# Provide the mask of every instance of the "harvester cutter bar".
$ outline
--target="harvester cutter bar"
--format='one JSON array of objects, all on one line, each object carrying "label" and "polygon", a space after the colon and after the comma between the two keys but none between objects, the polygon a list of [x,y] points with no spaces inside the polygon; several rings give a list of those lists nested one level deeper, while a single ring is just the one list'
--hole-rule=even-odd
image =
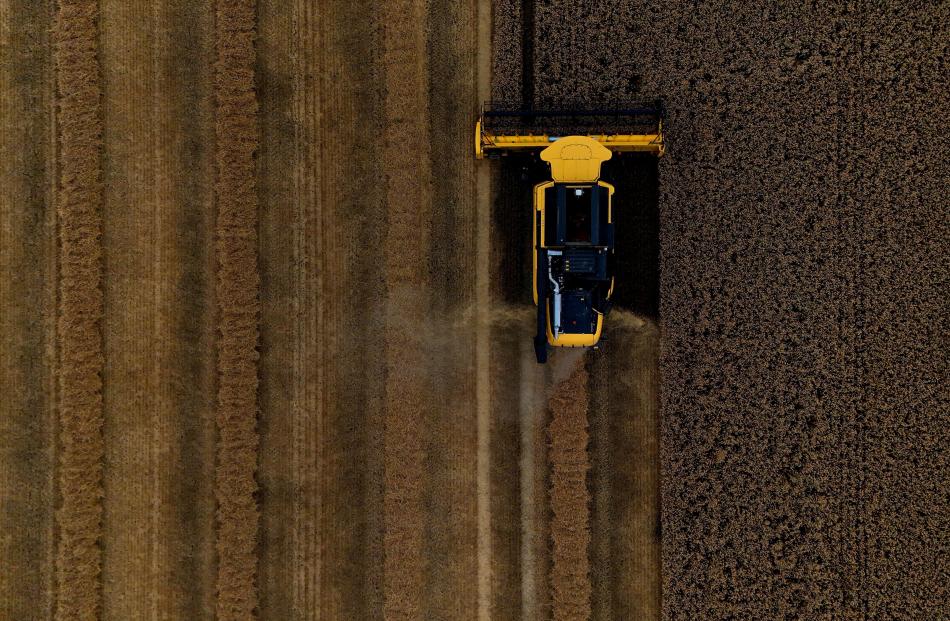
[{"label": "harvester cutter bar", "polygon": [[496,103],[485,104],[476,125],[475,148],[477,157],[513,151],[521,151],[545,148],[561,137],[572,135],[587,136],[600,142],[613,151],[641,151],[662,155],[664,150],[662,133],[663,115],[662,105],[658,101],[655,106],[582,109],[563,108],[541,109],[524,109]]}]

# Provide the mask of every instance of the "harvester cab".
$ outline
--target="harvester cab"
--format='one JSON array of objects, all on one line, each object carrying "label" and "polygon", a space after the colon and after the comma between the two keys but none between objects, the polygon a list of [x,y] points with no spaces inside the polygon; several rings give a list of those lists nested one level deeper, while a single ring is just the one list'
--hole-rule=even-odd
[{"label": "harvester cab", "polygon": [[533,296],[537,309],[537,332],[534,342],[538,363],[546,362],[549,347],[595,347],[600,339],[614,289],[615,241],[612,206],[614,186],[601,179],[601,166],[616,152],[645,152],[660,156],[664,153],[661,106],[608,110],[522,110],[486,104],[475,126],[475,154],[478,159],[496,157],[512,153],[535,153],[550,167],[550,178],[535,185],[533,191]]}]

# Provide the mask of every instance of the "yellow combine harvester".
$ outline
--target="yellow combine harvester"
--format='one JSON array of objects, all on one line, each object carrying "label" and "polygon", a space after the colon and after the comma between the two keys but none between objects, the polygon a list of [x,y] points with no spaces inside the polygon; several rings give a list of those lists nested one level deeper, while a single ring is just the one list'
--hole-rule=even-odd
[{"label": "yellow combine harvester", "polygon": [[[615,190],[611,184],[601,180],[601,164],[612,157],[612,152],[640,152],[664,155],[661,107],[618,110],[573,110],[523,111],[486,106],[475,126],[475,154],[478,159],[514,153],[535,153],[550,166],[550,179],[535,185],[533,193],[533,295],[537,310],[538,328],[534,343],[538,362],[546,362],[548,347],[595,347],[599,341],[614,289],[614,237],[612,200]],[[642,133],[624,131],[633,127],[648,129]],[[603,128],[598,134],[583,130],[594,127]]]}]

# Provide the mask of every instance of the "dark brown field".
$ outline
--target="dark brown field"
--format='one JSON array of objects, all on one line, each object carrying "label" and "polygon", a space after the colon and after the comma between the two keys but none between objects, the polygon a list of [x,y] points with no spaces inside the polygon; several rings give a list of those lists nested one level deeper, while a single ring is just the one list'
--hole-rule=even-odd
[{"label": "dark brown field", "polygon": [[[786,4],[535,0],[385,0],[373,3],[288,0],[0,0],[0,619],[210,619],[437,620],[950,619],[950,479],[946,341],[948,260],[947,5]],[[471,128],[483,100],[550,106],[620,104],[664,100],[667,157],[616,156],[603,173],[616,187],[619,288],[600,352],[556,352],[547,367],[534,363],[530,282],[530,184],[543,173],[527,158],[475,163]]]}]

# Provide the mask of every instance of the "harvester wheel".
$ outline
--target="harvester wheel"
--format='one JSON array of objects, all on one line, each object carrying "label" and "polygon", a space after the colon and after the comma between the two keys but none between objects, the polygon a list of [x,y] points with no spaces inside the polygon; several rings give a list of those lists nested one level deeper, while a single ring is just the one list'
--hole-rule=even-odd
[{"label": "harvester wheel", "polygon": [[534,342],[535,350],[536,354],[537,362],[542,364],[547,362],[548,350],[546,338],[541,338],[535,337]]}]

